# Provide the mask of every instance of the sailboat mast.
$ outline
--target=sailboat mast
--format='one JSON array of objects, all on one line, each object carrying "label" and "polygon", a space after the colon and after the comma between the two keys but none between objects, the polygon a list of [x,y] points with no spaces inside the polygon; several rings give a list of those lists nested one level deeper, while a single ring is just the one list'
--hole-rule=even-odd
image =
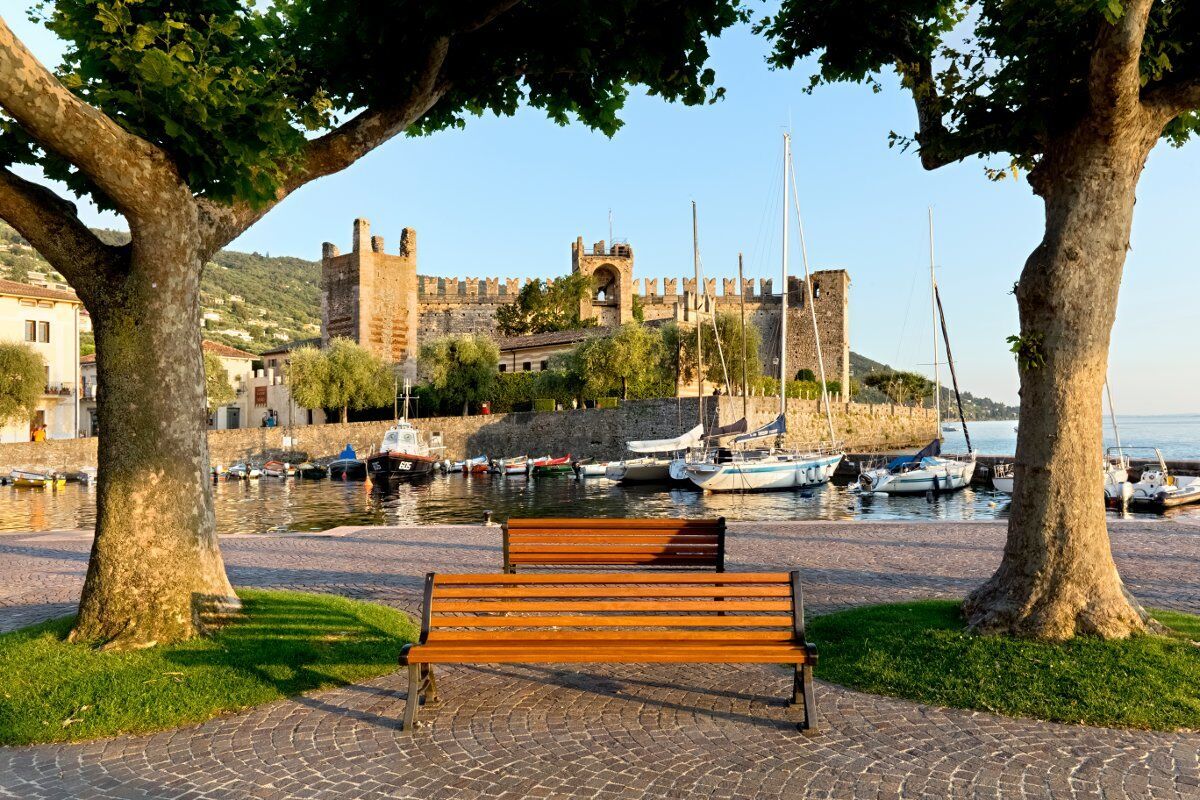
[{"label": "sailboat mast", "polygon": [[947,355],[947,361],[951,377],[960,420],[969,455],[974,452],[971,442],[967,423],[963,409],[950,342],[944,311],[939,293],[935,287],[934,293],[936,309],[939,317]]},{"label": "sailboat mast", "polygon": [[782,257],[781,316],[780,329],[781,333],[780,348],[780,370],[779,374],[780,388],[780,413],[786,416],[787,406],[786,384],[787,365],[788,269],[788,233],[789,201],[788,172],[791,163],[790,134],[784,132],[784,184],[782,238]]},{"label": "sailboat mast", "polygon": [[799,238],[807,295],[806,300],[809,308],[821,386],[821,400],[825,412],[831,444],[837,441],[828,394],[826,376],[815,306],[816,295],[812,287],[812,280],[807,255],[806,241],[799,204],[799,194],[794,169],[789,160],[789,164],[798,228]]},{"label": "sailboat mast", "polygon": [[1105,384],[1105,391],[1107,396],[1111,422],[1113,429],[1116,446],[1119,456],[1123,455],[1122,446],[1119,431],[1117,424],[1115,412],[1115,407],[1113,403],[1111,391],[1108,379],[1106,377]]},{"label": "sailboat mast", "polygon": [[697,211],[696,202],[692,200],[693,232],[693,254],[696,290],[694,299],[696,336],[698,392],[698,409],[699,425],[704,426],[704,388],[702,346],[702,327],[700,319],[700,267],[699,263]]},{"label": "sailboat mast", "polygon": [[930,268],[931,292],[931,307],[934,384],[934,394],[936,415],[935,424],[935,437],[940,440],[942,436],[941,427],[940,382],[938,356],[938,312],[936,296],[937,290],[934,254],[934,233],[932,207],[930,206],[928,210]]},{"label": "sailboat mast", "polygon": [[741,339],[742,357],[741,369],[742,373],[741,389],[742,393],[743,419],[748,419],[748,399],[747,360],[745,318],[745,286],[743,276],[743,255],[739,251],[738,258],[738,265],[740,308]]}]

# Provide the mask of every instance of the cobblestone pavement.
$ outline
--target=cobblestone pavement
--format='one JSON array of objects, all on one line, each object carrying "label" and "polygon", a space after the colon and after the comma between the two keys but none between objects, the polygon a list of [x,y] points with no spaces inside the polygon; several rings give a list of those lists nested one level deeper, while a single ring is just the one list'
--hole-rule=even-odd
[{"label": "cobblestone pavement", "polygon": [[[398,732],[406,685],[399,672],[370,682],[281,701],[236,716],[181,730],[74,745],[0,749],[0,798],[238,798],[811,797],[834,798],[1200,797],[1200,735],[1151,733],[1060,725],[931,707],[849,691],[817,682],[824,732],[809,738],[795,730],[796,713],[784,705],[791,675],[778,667],[747,665],[508,665],[440,668],[441,703],[424,714],[427,724],[410,737]],[[962,594],[990,573],[999,559],[1004,527],[994,523],[733,524],[728,555],[734,570],[802,568],[810,615],[857,604]],[[426,570],[495,571],[499,562],[498,528],[458,527],[339,529],[332,534],[224,538],[223,550],[235,584],[334,592],[417,610],[422,575]],[[76,532],[0,535],[0,631],[69,612],[81,584],[90,541]],[[1147,605],[1200,612],[1200,527],[1172,521],[1112,523],[1113,548],[1124,579]]]}]

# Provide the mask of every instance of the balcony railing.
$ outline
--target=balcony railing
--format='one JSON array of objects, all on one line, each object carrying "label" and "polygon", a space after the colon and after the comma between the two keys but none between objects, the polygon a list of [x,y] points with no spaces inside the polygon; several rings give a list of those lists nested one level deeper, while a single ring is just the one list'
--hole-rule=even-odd
[{"label": "balcony railing", "polygon": [[49,396],[68,397],[72,395],[73,391],[73,384],[69,383],[60,383],[56,384],[47,384],[44,388],[44,395]]}]

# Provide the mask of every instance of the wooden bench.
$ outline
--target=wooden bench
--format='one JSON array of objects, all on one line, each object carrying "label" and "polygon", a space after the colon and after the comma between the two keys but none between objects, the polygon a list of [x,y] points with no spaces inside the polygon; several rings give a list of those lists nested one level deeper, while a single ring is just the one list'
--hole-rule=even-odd
[{"label": "wooden bench", "polygon": [[504,572],[515,573],[518,567],[559,567],[575,569],[597,567],[640,567],[693,568],[724,572],[726,520],[722,517],[715,519],[640,519],[510,518],[503,526]]},{"label": "wooden bench", "polygon": [[413,731],[421,701],[437,702],[433,664],[562,663],[776,663],[794,666],[792,704],[805,710],[801,731],[816,731],[817,715],[811,673],[817,659],[816,648],[805,639],[802,589],[798,571],[773,573],[671,573],[667,572],[539,574],[427,574],[420,639],[401,648],[400,664],[409,668],[409,685],[403,730]]}]

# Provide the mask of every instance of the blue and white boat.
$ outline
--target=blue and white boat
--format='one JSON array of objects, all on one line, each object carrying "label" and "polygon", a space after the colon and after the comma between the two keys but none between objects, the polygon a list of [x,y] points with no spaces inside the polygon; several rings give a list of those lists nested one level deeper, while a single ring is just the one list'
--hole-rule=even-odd
[{"label": "blue and white boat", "polygon": [[940,452],[940,439],[936,439],[915,454],[902,456],[893,459],[883,466],[863,470],[859,477],[859,488],[864,493],[878,493],[890,495],[920,495],[953,491],[964,488],[970,484],[976,465],[974,453],[963,456],[943,456]]},{"label": "blue and white boat", "polygon": [[[722,447],[710,449],[699,459],[688,459],[682,470],[696,487],[713,492],[740,492],[790,490],[821,485],[831,480],[844,456],[842,449],[836,442],[828,396],[824,389],[825,373],[815,310],[811,302],[806,304],[810,311],[822,390],[822,400],[829,429],[829,445],[795,450],[784,449],[780,446],[787,431],[787,406],[786,385],[791,376],[787,366],[788,273],[789,182],[794,181],[789,135],[784,135],[784,163],[782,275],[780,342],[780,412],[775,419],[753,431],[736,436],[732,445],[744,445],[770,438],[775,438],[775,447],[734,449]],[[710,439],[718,438],[738,425],[744,426],[745,419],[710,433]],[[811,277],[804,261],[806,285],[811,285]]]}]

